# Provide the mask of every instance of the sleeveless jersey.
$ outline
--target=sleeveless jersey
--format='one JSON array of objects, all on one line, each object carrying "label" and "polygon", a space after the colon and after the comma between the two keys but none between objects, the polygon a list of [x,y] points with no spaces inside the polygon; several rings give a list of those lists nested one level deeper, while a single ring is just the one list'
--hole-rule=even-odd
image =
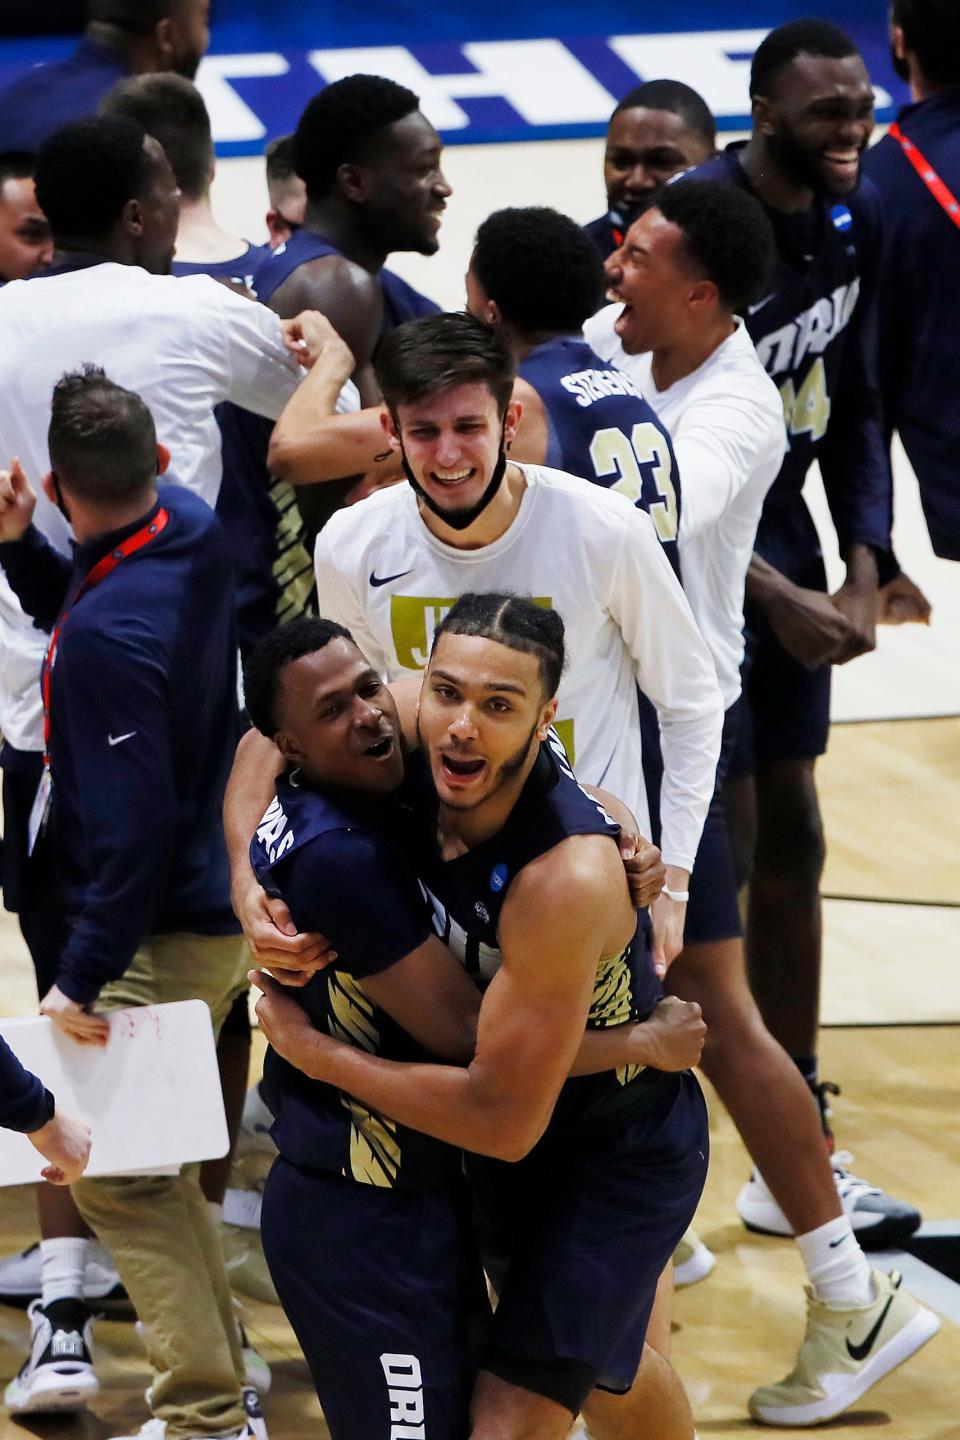
[{"label": "sleeveless jersey", "polygon": [[544,407],[548,431],[546,466],[583,477],[599,485],[623,493],[652,516],[659,538],[676,572],[680,574],[677,541],[681,509],[681,491],[677,465],[669,435],[630,377],[603,359],[580,336],[560,336],[534,348],[519,365],[518,374],[536,390]]},{"label": "sleeveless jersey", "polygon": [[[413,805],[419,874],[433,905],[435,930],[482,986],[490,981],[500,965],[498,935],[500,915],[515,876],[526,866],[570,836],[596,834],[617,838],[620,828],[578,784],[559,738],[552,731],[508,820],[498,834],[451,861],[440,859],[436,843],[436,800],[426,759],[420,754],[410,761],[407,793]],[[670,1077],[645,1067],[631,1066],[565,1082],[546,1133],[551,1139],[589,1132],[592,1127],[645,1109]],[[628,945],[619,954],[599,960],[587,1026],[600,1029],[646,1018],[664,993],[653,969],[648,922],[644,912]]]},{"label": "sleeveless jersey", "polygon": [[[776,238],[777,261],[768,292],[742,316],[762,364],[780,391],[784,408],[788,446],[781,469],[765,501],[756,550],[784,570],[784,546],[798,554],[819,554],[819,541],[800,494],[811,463],[818,459],[842,554],[852,541],[872,545],[877,552],[882,574],[888,569],[892,515],[892,481],[882,422],[876,334],[876,299],[883,249],[883,220],[880,196],[865,176],[855,192],[840,198],[816,194],[811,211],[791,215],[764,205]],[[735,146],[673,183],[706,179],[727,181],[753,193]]]},{"label": "sleeveless jersey", "polygon": [[[262,303],[268,303],[276,291],[292,273],[302,265],[327,256],[339,256],[342,252],[318,233],[301,228],[283,245],[266,255],[255,271],[253,287]],[[384,268],[379,274],[384,299],[382,333],[386,333],[406,321],[439,312],[439,307],[391,271]]]},{"label": "sleeveless jersey", "polygon": [[[317,974],[305,987],[285,992],[304,1008],[315,1028],[376,1055],[403,1061],[435,1060],[367,997],[363,978],[385,969],[421,945],[431,934],[430,915],[420,888],[390,831],[397,814],[388,802],[376,801],[376,817],[363,797],[340,803],[297,781],[296,773],[278,778],[276,797],[263,817],[250,847],[251,863],[263,887],[286,902],[298,928],[323,932],[338,952],[337,964]],[[264,1064],[265,1098],[276,1120],[271,1132],[283,1157],[301,1168],[338,1173],[356,1181],[386,1188],[438,1189],[455,1182],[460,1170],[460,1151],[375,1113],[333,1086],[309,1079],[270,1049]]]},{"label": "sleeveless jersey", "polygon": [[[293,486],[270,476],[267,457],[274,422],[225,401],[214,412],[220,429],[223,479],[215,508],[228,537],[236,571],[238,632],[241,655],[245,658],[260,640],[276,626],[315,611],[313,575],[307,537]],[[174,262],[173,273],[178,276],[201,274],[240,283],[251,289],[254,272],[270,253],[268,247],[249,246],[245,255],[222,262]]]}]

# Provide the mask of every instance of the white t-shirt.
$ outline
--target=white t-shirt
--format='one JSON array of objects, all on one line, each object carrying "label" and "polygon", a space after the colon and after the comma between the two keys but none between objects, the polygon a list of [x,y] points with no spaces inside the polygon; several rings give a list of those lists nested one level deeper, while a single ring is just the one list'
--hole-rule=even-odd
[{"label": "white t-shirt", "polygon": [[318,537],[315,557],[320,613],[347,625],[372,665],[391,679],[425,667],[436,627],[456,598],[465,592],[508,590],[550,601],[565,621],[568,658],[559,693],[558,729],[583,781],[603,786],[623,799],[649,834],[636,689],[637,683],[659,710],[664,764],[661,847],[666,861],[691,869],[713,787],[723,710],[711,656],[659,541],[651,518],[626,498],[556,470],[521,465],[527,484],[517,515],[504,536],[477,550],[457,549],[438,540],[423,523],[413,490],[403,483],[335,514]]},{"label": "white t-shirt", "polygon": [[[159,439],[171,452],[170,476],[215,506],[222,477],[220,434],[213,408],[225,399],[272,419],[278,417],[300,379],[300,367],[284,346],[278,316],[207,277],[156,276],[139,267],[108,262],[74,271],[12,283],[0,289],[0,437],[2,466],[17,454],[38,496],[35,524],[59,550],[69,554],[70,527],[41,491],[39,481],[50,468],[47,441],[53,386],[63,374],[89,362],[102,366],[109,378],[140,395],[152,411]],[[12,745],[25,750],[42,750],[42,712],[38,677],[47,640],[26,617],[0,571],[0,730]]]},{"label": "white t-shirt", "polygon": [[670,434],[677,459],[682,489],[679,543],[684,586],[700,628],[713,655],[726,709],[741,694],[740,667],[744,655],[743,608],[745,580],[765,496],[780,469],[787,442],[782,403],[778,390],[764,370],[742,321],[737,319],[735,332],[696,370],[661,392],[652,377],[652,354],[626,355],[613,327],[622,307],[618,304],[606,307],[586,322],[584,335],[598,354],[629,374]]}]

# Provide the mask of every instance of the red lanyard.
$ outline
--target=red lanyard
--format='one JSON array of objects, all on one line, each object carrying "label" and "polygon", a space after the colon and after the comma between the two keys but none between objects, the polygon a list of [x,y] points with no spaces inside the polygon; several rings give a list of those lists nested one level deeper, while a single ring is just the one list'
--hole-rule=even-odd
[{"label": "red lanyard", "polygon": [[169,513],[161,507],[150,522],[121,542],[94,566],[80,584],[67,607],[61,614],[52,634],[43,665],[41,685],[44,714],[44,766],[50,768],[49,746],[51,729],[50,707],[51,673],[55,660],[59,638],[72,607],[84,596],[116,569],[125,558],[146,546],[164,530],[169,520]]},{"label": "red lanyard", "polygon": [[899,143],[905,156],[934,198],[955,225],[960,229],[960,204],[917,146],[904,135],[896,121],[890,128],[888,133]]}]

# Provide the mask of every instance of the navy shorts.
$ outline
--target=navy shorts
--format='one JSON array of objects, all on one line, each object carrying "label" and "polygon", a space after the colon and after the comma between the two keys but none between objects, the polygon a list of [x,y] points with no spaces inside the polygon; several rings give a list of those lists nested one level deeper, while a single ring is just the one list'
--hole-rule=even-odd
[{"label": "navy shorts", "polygon": [[[738,739],[728,772],[731,779],[753,774],[759,765],[780,760],[814,759],[826,751],[829,729],[831,677],[830,665],[808,669],[784,650],[762,614],[748,602],[745,606],[746,653],[743,668],[743,700]],[[757,535],[755,551],[796,584],[825,594],[828,588],[819,537],[801,494],[794,494],[766,506]]]},{"label": "navy shorts", "polygon": [[468,1406],[489,1319],[489,1303],[471,1226],[467,1193],[382,1189],[333,1174],[303,1171],[280,1157],[270,1171],[264,1193],[261,1224],[264,1251],[279,1298],[307,1360],[332,1440],[389,1440],[398,1435],[421,1435],[426,1440],[463,1440],[469,1433]]},{"label": "navy shorts", "polygon": [[595,1385],[621,1394],[631,1387],[638,1367],[658,1281],[695,1212],[706,1177],[709,1144],[706,1109],[699,1083],[689,1071],[673,1077],[645,1112],[586,1138],[546,1138],[522,1161],[512,1164],[469,1155],[466,1159],[484,1262],[499,1297],[483,1367],[511,1383],[547,1396],[576,1414]]},{"label": "navy shorts", "polygon": [[717,766],[715,790],[708,810],[689,885],[689,895],[684,930],[684,944],[704,943],[739,937],[742,933],[735,864],[723,794],[723,783],[736,746],[742,700],[738,699],[725,713],[720,754]]}]

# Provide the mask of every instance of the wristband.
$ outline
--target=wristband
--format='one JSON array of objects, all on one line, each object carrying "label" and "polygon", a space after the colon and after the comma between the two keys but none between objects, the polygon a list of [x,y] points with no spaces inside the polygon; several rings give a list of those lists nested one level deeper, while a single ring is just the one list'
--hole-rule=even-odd
[{"label": "wristband", "polygon": [[667,896],[674,901],[680,903],[686,903],[689,899],[689,890],[679,891],[672,890],[665,886],[661,893]]}]

